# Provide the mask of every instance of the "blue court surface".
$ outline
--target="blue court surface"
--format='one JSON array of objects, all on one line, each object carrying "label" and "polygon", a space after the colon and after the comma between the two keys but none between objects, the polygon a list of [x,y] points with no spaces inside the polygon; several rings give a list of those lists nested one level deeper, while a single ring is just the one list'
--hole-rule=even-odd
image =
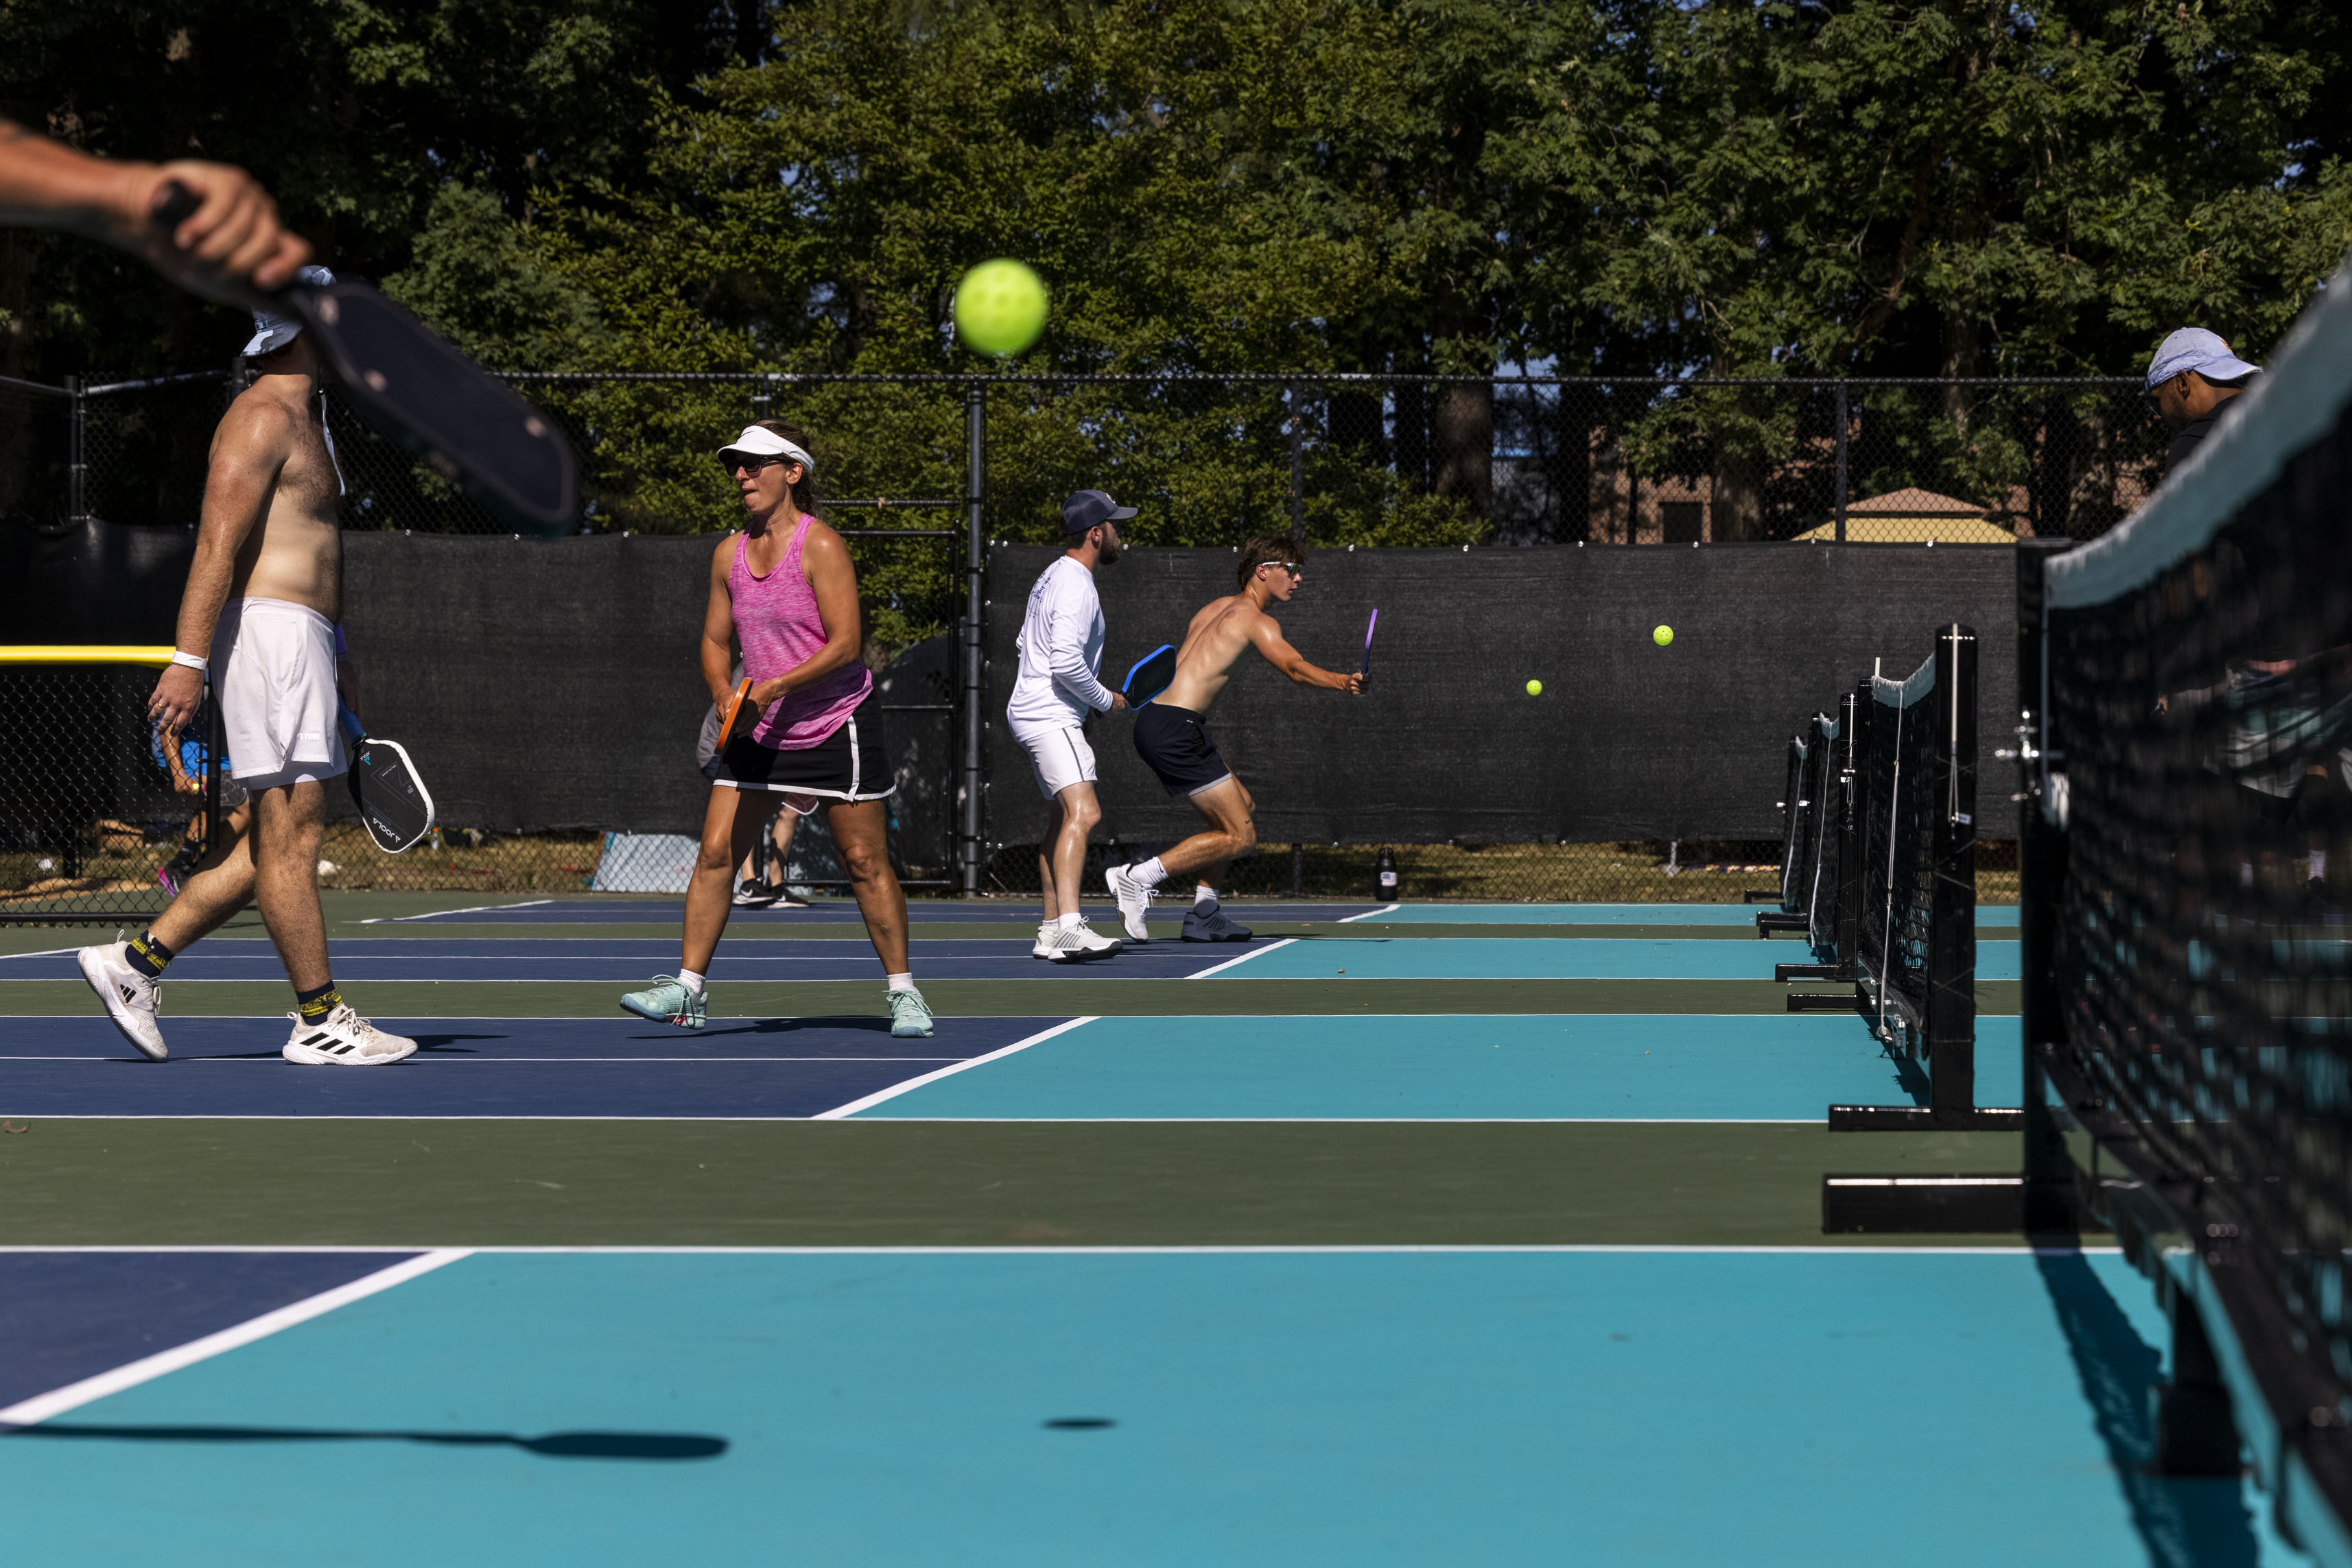
[{"label": "blue court surface", "polygon": [[[371,924],[656,924],[678,922],[682,914],[680,900],[602,898],[519,901],[381,919]],[[1040,909],[1034,898],[1018,901],[908,901],[908,914],[911,923],[1001,923],[1034,926]],[[1252,915],[1269,920],[1305,921],[1339,920],[1370,914],[1382,904],[1342,902],[1283,904],[1235,903],[1227,907],[1244,925]],[[733,909],[729,925],[855,923],[860,918],[854,902],[838,898],[820,901],[804,909]],[[1091,921],[1116,921],[1117,907],[1106,897],[1087,902],[1085,911]],[[1181,914],[1182,903],[1163,897],[1153,905],[1160,918]]]},{"label": "blue court surface", "polygon": [[[2123,1565],[2290,1562],[2242,1482],[2154,1479],[2147,1389],[2160,1375],[2164,1331],[2146,1284],[2114,1255],[2003,1250],[1202,1250],[1194,1251],[376,1255],[414,1276],[307,1318],[287,1300],[365,1269],[352,1254],[216,1258],[93,1253],[0,1256],[8,1297],[85,1309],[16,1359],[10,1389],[58,1388],[223,1323],[237,1293],[290,1325],[223,1339],[29,1407],[47,1418],[0,1439],[12,1558],[68,1564],[1485,1564]],[[156,1306],[143,1322],[109,1304],[134,1293]]]},{"label": "blue court surface", "polygon": [[[1233,977],[1265,978],[1552,978],[1772,979],[1777,964],[1806,961],[1806,950],[1797,943],[1623,939],[1604,942],[1537,941],[1472,937],[1437,938],[1315,937],[1264,944],[1255,956],[1221,972]],[[1979,941],[1977,946],[1978,979],[2015,979],[2020,972],[2017,942]]]},{"label": "blue court surface", "polygon": [[886,1017],[760,1020],[715,1019],[700,1032],[677,1030],[625,1016],[583,1019],[378,1019],[384,1029],[419,1040],[419,1053],[394,1070],[360,1073],[298,1068],[278,1055],[290,1026],[281,1018],[167,1017],[163,1022],[173,1058],[159,1064],[137,1056],[103,1017],[0,1018],[0,1112],[17,1116],[359,1116],[785,1118],[815,1116],[938,1069],[992,1052],[1064,1021],[1060,1019],[941,1019],[930,1040],[894,1040]]},{"label": "blue court surface", "polygon": [[[714,1021],[701,1032],[672,1030],[633,1019],[382,1019],[384,1028],[419,1040],[419,1054],[393,1072],[350,1074],[293,1067],[277,1054],[289,1027],[280,1018],[168,1018],[169,1061],[139,1058],[101,1017],[0,1019],[0,1113],[23,1116],[351,1116],[789,1118],[820,1115],[987,1057],[856,1113],[873,1116],[999,1119],[1399,1119],[1820,1121],[1828,1103],[1915,1103],[1926,1092],[1916,1069],[1886,1054],[1851,1015],[1584,1016],[941,1019],[931,1040],[893,1040],[883,1018]],[[1979,1019],[1979,1099],[2014,1104],[2020,1088],[2016,1019]]]},{"label": "blue court surface", "polygon": [[[652,975],[675,971],[679,962],[677,939],[559,937],[533,939],[339,938],[331,945],[337,980],[592,981],[634,989]],[[1121,972],[1145,977],[1183,977],[1213,968],[1251,949],[1249,944],[1189,944],[1157,941],[1107,960],[1066,965],[1039,960],[1031,953],[1034,933],[1015,940],[968,939],[910,941],[910,959],[919,978],[1055,978],[1119,965]],[[882,979],[885,972],[872,948],[862,941],[781,939],[721,944],[709,974],[714,981]],[[166,980],[284,980],[284,967],[268,939],[214,936],[195,945],[171,964]],[[79,979],[73,951],[64,950],[0,956],[0,979]]]},{"label": "blue court surface", "polygon": [[[1594,1015],[1096,1019],[982,1066],[939,1078],[856,1113],[861,1117],[1012,1119],[1385,1119],[1759,1121],[1821,1122],[1829,1103],[1925,1103],[1926,1081],[1911,1065],[1889,1057],[1850,1015]],[[2015,1105],[2021,1089],[2018,1021],[2006,1018],[1979,1019],[1977,1080],[1982,1103]]]},{"label": "blue court surface", "polygon": [[[1378,907],[1361,917],[1360,924],[1402,923],[1416,924],[1603,925],[1607,924],[1753,925],[1758,911],[1777,905],[1707,904],[1405,904]],[[1979,904],[1977,913],[1979,925],[2015,925],[2017,905]],[[1242,915],[1249,906],[1234,904],[1235,915]]]}]

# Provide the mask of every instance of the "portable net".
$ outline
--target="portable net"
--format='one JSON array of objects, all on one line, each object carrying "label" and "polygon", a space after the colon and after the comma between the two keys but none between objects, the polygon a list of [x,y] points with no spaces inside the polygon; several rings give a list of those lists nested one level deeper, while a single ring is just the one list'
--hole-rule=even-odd
[{"label": "portable net", "polygon": [[1928,1005],[1930,940],[1933,927],[1936,661],[1932,656],[1902,682],[1874,676],[1864,714],[1868,728],[1857,785],[1864,792],[1859,839],[1862,875],[1855,960],[1869,980],[1872,993],[1874,1031],[1883,1040],[1914,1042],[1923,1030]]},{"label": "portable net", "polygon": [[2029,667],[2039,663],[2046,709],[2039,762],[2027,776],[2061,846],[2028,864],[2028,1023],[2063,1106],[2105,1151],[2094,1202],[2157,1201],[2223,1301],[2268,1410],[2246,1429],[2273,1483],[2315,1479],[2338,1533],[2352,1496],[2352,1312],[2345,1279],[2352,1212],[2352,947],[2345,894],[2352,811],[2352,279],[2341,273],[2256,384],[2143,513],[2098,544],[2022,567]]}]

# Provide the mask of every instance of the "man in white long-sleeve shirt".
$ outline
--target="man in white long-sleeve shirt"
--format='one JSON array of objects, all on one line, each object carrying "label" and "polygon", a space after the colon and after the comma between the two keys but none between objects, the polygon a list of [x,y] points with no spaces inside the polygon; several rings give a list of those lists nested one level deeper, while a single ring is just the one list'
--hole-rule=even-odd
[{"label": "man in white long-sleeve shirt", "polygon": [[1061,511],[1067,550],[1043,572],[1030,593],[1017,645],[1019,673],[1005,713],[1012,734],[1029,754],[1039,789],[1049,805],[1039,850],[1044,915],[1033,954],[1062,963],[1115,956],[1123,944],[1096,934],[1084,922],[1079,901],[1087,837],[1102,815],[1096,791],[1097,762],[1084,727],[1095,712],[1125,708],[1125,698],[1104,685],[1097,675],[1106,632],[1093,571],[1118,559],[1122,545],[1116,524],[1137,514],[1097,489],[1073,494]]}]

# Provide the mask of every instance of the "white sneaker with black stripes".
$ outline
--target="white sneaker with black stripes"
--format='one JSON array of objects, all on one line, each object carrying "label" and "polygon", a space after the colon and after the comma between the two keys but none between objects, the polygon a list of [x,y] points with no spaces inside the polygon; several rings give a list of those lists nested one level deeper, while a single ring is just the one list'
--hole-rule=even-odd
[{"label": "white sneaker with black stripes", "polygon": [[160,984],[128,963],[127,944],[118,942],[79,949],[78,963],[85,980],[104,1003],[111,1022],[142,1054],[152,1061],[164,1061],[169,1054],[159,1027]]},{"label": "white sneaker with black stripes", "polygon": [[1033,957],[1043,960],[1052,960],[1056,956],[1055,941],[1057,926],[1055,922],[1046,922],[1040,925],[1033,948]]},{"label": "white sneaker with black stripes", "polygon": [[1119,940],[1104,937],[1082,922],[1077,924],[1056,928],[1052,938],[1054,962],[1076,963],[1113,957],[1121,953],[1123,945]]},{"label": "white sneaker with black stripes", "polygon": [[1119,910],[1127,939],[1133,945],[1142,945],[1150,939],[1146,916],[1154,895],[1154,890],[1135,878],[1132,865],[1123,864],[1105,868],[1105,882]]},{"label": "white sneaker with black stripes", "polygon": [[381,1031],[346,1004],[339,1006],[318,1024],[304,1023],[298,1010],[288,1014],[295,1027],[281,1053],[287,1061],[304,1065],[388,1065],[406,1059],[417,1050],[416,1040]]}]

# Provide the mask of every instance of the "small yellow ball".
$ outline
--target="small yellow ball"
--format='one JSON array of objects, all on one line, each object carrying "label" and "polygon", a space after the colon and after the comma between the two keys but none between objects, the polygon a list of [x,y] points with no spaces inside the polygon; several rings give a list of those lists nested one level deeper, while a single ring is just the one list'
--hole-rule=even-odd
[{"label": "small yellow ball", "polygon": [[1530,679],[1526,684],[1526,693],[1531,696],[1539,696],[1543,689],[1542,682],[1538,679]]},{"label": "small yellow ball", "polygon": [[1015,259],[999,258],[978,265],[963,277],[955,295],[953,312],[958,334],[969,347],[984,355],[1002,358],[1024,352],[1037,340],[1046,323],[1050,298],[1045,285],[1031,268]]},{"label": "small yellow ball", "polygon": [[1670,644],[1674,637],[1673,629],[1667,625],[1662,624],[1654,628],[1653,634],[1654,642],[1659,646],[1663,647]]}]

